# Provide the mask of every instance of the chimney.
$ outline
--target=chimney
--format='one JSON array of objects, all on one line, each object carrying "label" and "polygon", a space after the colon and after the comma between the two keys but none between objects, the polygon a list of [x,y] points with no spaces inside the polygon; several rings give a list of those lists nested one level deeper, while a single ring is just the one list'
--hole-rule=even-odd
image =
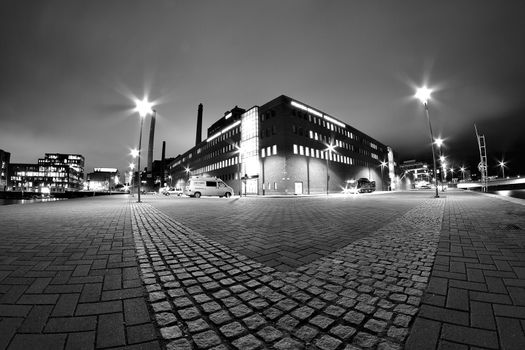
[{"label": "chimney", "polygon": [[153,154],[154,140],[155,122],[156,114],[156,110],[153,110],[153,114],[151,120],[150,128],[149,141],[148,151],[147,164],[147,177],[150,178],[152,177],[152,170]]},{"label": "chimney", "polygon": [[201,102],[198,107],[197,129],[196,132],[196,141],[195,145],[198,145],[202,140],[202,118],[203,106]]},{"label": "chimney", "polygon": [[163,141],[162,146],[162,156],[161,160],[162,164],[161,181],[161,185],[163,186],[165,182],[165,179],[167,175],[166,168],[165,155],[166,141]]}]

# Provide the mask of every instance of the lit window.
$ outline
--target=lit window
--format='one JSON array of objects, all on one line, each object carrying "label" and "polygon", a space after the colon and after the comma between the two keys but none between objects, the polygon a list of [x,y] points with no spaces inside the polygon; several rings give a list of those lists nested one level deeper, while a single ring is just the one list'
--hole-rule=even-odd
[{"label": "lit window", "polygon": [[267,148],[267,155],[270,156],[272,155],[271,148],[269,145]]},{"label": "lit window", "polygon": [[277,190],[277,182],[274,182],[274,190]]},{"label": "lit window", "polygon": [[306,156],[310,156],[310,151],[309,147],[305,147],[305,154]]},{"label": "lit window", "polygon": [[277,155],[277,145],[273,145],[273,155]]},{"label": "lit window", "polygon": [[298,149],[296,144],[293,144],[293,153],[296,154],[298,153]]},{"label": "lit window", "polygon": [[315,151],[315,157],[318,158],[319,158],[319,151],[317,148]]},{"label": "lit window", "polygon": [[263,149],[265,148],[261,149],[261,156],[263,159],[266,155],[265,149]]},{"label": "lit window", "polygon": [[304,155],[304,149],[302,145],[300,146],[299,147],[299,153],[300,155]]}]

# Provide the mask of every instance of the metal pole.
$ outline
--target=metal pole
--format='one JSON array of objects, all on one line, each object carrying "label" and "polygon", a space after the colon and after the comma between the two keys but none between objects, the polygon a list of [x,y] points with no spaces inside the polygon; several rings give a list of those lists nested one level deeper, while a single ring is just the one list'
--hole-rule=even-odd
[{"label": "metal pole", "polygon": [[329,154],[329,149],[326,153],[326,193],[327,197],[329,193],[329,164],[328,160]]},{"label": "metal pole", "polygon": [[427,118],[429,127],[431,143],[433,160],[433,166],[435,181],[435,189],[436,195],[435,193],[435,198],[439,198],[438,186],[437,182],[436,163],[435,153],[434,146],[434,139],[429,115],[428,104],[429,103],[425,102],[424,105]]},{"label": "metal pole", "polygon": [[139,136],[138,155],[138,198],[137,202],[140,203],[141,201],[141,166],[140,162],[141,152],[142,129],[143,125],[144,117],[141,116],[140,131]]}]

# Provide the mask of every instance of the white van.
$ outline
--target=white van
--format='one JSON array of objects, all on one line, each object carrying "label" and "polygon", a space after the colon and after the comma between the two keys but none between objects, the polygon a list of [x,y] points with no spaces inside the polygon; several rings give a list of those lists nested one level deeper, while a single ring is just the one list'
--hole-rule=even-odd
[{"label": "white van", "polygon": [[202,177],[197,176],[190,178],[189,183],[184,190],[184,194],[189,196],[198,198],[202,196],[216,196],[229,198],[234,192],[233,189],[221,180],[215,177]]}]

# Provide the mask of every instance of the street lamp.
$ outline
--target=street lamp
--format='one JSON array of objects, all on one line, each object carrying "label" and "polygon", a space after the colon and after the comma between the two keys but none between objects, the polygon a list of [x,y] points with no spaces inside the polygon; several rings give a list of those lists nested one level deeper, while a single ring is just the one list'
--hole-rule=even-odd
[{"label": "street lamp", "polygon": [[242,194],[242,185],[243,181],[242,176],[242,148],[239,146],[235,145],[236,150],[237,148],[238,158],[238,167],[239,185],[239,195],[241,198]]},{"label": "street lamp", "polygon": [[432,151],[433,161],[433,165],[435,181],[435,187],[436,191],[435,198],[439,198],[438,188],[437,183],[436,166],[436,162],[434,146],[434,139],[429,115],[428,100],[430,98],[431,90],[426,87],[421,88],[417,89],[415,96],[418,99],[423,103],[425,109],[425,113],[428,121],[430,136]]},{"label": "street lamp", "polygon": [[131,195],[133,198],[133,180],[134,174],[133,170],[135,166],[134,162],[129,164],[130,172],[130,181]]},{"label": "street lamp", "polygon": [[501,167],[502,173],[502,177],[504,180],[505,176],[504,169],[505,169],[506,163],[506,161],[505,163],[502,159],[502,161],[499,161],[499,166]]},{"label": "street lamp", "polygon": [[[444,162],[445,158],[442,154],[442,150],[441,147],[443,144],[443,142],[444,140],[440,138],[436,138],[435,141],[435,143],[439,150],[440,159],[441,167],[442,167],[440,177],[441,178],[442,192],[444,191],[444,183],[443,178],[444,166]],[[437,176],[436,174],[436,178],[437,180]]]},{"label": "street lamp", "polygon": [[384,167],[388,166],[386,161],[382,161],[380,164],[381,168],[381,177],[382,187],[382,191],[384,191],[384,182],[383,171]]},{"label": "street lamp", "polygon": [[334,150],[335,149],[335,145],[332,145],[331,143],[327,145],[327,149],[325,150],[326,164],[326,193],[328,196],[329,192],[329,157]]},{"label": "street lamp", "polygon": [[465,169],[466,171],[465,167],[462,166],[460,169],[460,170],[462,173],[462,179],[464,182],[465,178]]},{"label": "street lamp", "polygon": [[152,112],[152,108],[153,104],[147,100],[146,96],[143,100],[135,100],[135,109],[139,114],[141,123],[140,124],[139,142],[137,155],[138,159],[138,198],[137,202],[140,203],[141,201],[141,173],[140,156],[141,150],[142,132],[143,124],[144,120],[148,113]]}]

